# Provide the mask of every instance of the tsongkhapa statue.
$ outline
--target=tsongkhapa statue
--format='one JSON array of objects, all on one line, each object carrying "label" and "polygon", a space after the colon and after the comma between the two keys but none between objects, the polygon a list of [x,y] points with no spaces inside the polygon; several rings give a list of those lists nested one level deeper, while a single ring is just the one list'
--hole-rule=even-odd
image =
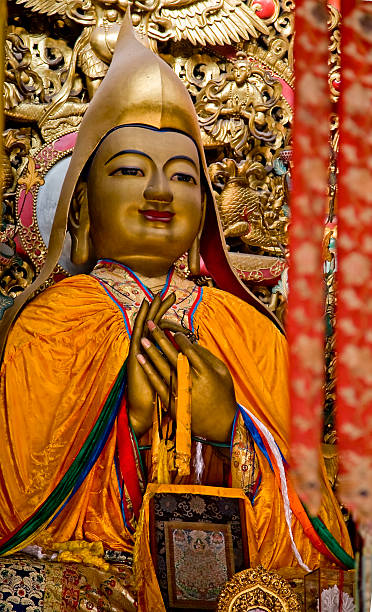
[{"label": "tsongkhapa statue", "polygon": [[[338,564],[351,549],[344,521],[324,475],[323,502],[319,517],[322,528],[316,531],[286,475],[288,456],[288,406],[286,341],[278,322],[238,280],[228,263],[208,175],[196,114],[187,90],[170,68],[134,37],[129,18],[124,21],[109,70],[86,112],[63,186],[52,231],[47,262],[33,285],[20,296],[23,303],[44,283],[58,261],[67,229],[72,236],[72,262],[90,265],[90,273],[72,276],[39,293],[20,313],[9,333],[1,371],[0,448],[0,552],[7,555],[47,536],[52,542],[100,541],[106,549],[133,551],[137,526],[143,524],[141,509],[147,483],[196,484],[201,492],[211,485],[243,489],[249,501],[250,527],[247,534],[250,563],[270,569],[298,565],[308,568]],[[147,558],[147,582],[139,584],[141,610],[161,609],[155,574]],[[184,275],[176,263],[187,251],[191,278],[198,274],[201,257],[218,288],[200,287]],[[196,445],[202,445],[197,468],[195,460]],[[145,563],[145,553],[137,555],[137,564]]]}]

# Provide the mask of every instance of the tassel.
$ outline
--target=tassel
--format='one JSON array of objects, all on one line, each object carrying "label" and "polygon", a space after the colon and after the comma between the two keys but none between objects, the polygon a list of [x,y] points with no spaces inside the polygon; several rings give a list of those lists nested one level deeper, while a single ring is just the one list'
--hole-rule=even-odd
[{"label": "tassel", "polygon": [[176,410],[176,421],[177,425],[176,434],[176,458],[175,462],[179,476],[186,476],[190,474],[191,444],[191,386],[190,367],[187,357],[179,352],[177,362],[177,387]]},{"label": "tassel", "polygon": [[196,450],[194,460],[195,482],[195,484],[201,484],[201,480],[205,465],[204,464],[203,454],[202,447],[202,442],[198,441],[196,443]]}]

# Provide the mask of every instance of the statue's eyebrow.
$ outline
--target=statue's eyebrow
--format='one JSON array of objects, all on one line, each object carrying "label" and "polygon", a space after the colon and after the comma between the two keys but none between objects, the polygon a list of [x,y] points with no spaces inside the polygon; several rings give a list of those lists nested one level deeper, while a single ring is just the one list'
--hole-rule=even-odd
[{"label": "statue's eyebrow", "polygon": [[[152,159],[149,155],[142,151],[130,149],[126,150],[123,150],[116,153],[107,160],[104,165],[107,165],[111,161],[117,157],[122,155],[129,154],[137,154],[142,156],[152,161]],[[194,166],[196,170],[198,169],[196,164],[193,159],[187,156],[183,155],[177,155],[179,156],[174,156],[167,160],[167,164],[168,163],[175,160],[184,160],[190,162]]]},{"label": "statue's eyebrow", "polygon": [[150,156],[143,152],[138,150],[134,150],[130,149],[131,150],[123,150],[116,153],[107,160],[104,165],[106,165],[111,161],[117,157],[126,154],[137,154],[145,157],[152,161],[152,159]]},{"label": "statue's eyebrow", "polygon": [[185,160],[189,162],[194,166],[197,171],[198,169],[198,168],[194,160],[191,158],[187,156],[183,155],[177,155],[179,156],[174,156],[167,160],[167,163],[174,160]]}]

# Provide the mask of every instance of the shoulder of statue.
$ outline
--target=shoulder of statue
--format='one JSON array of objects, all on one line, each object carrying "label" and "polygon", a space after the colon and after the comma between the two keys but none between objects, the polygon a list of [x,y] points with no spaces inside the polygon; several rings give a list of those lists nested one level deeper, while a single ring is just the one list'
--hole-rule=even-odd
[{"label": "shoulder of statue", "polygon": [[111,312],[111,303],[96,281],[86,274],[80,274],[72,277],[68,277],[47,288],[32,299],[21,312],[14,325],[11,335],[23,334],[33,336],[43,336],[63,332],[63,330],[86,325],[95,313],[102,313],[104,305],[108,305]]},{"label": "shoulder of statue", "polygon": [[253,306],[232,294],[221,289],[213,287],[203,287],[203,298],[199,309],[199,314],[202,319],[205,310],[213,311],[217,320],[223,319],[224,326],[240,327],[248,332],[250,336],[258,334],[263,334],[271,336],[274,340],[277,336],[278,341],[286,343],[285,336],[281,333],[270,319],[260,312]]},{"label": "shoulder of statue", "polygon": [[96,283],[89,275],[83,274],[76,275],[67,277],[49,286],[37,293],[24,309],[21,314],[32,308],[41,308],[45,305],[54,306],[59,309],[64,305],[69,303],[77,295],[81,297],[81,299],[85,298],[96,289]]}]

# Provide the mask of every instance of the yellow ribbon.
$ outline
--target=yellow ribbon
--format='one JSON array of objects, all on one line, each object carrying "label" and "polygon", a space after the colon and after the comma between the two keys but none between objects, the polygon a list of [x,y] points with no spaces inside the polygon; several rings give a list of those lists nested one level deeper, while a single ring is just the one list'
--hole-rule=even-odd
[{"label": "yellow ribbon", "polygon": [[179,352],[177,362],[177,386],[176,409],[176,421],[177,425],[176,434],[176,457],[175,462],[179,476],[185,476],[190,474],[191,444],[191,386],[190,367],[187,357],[183,354]]}]

